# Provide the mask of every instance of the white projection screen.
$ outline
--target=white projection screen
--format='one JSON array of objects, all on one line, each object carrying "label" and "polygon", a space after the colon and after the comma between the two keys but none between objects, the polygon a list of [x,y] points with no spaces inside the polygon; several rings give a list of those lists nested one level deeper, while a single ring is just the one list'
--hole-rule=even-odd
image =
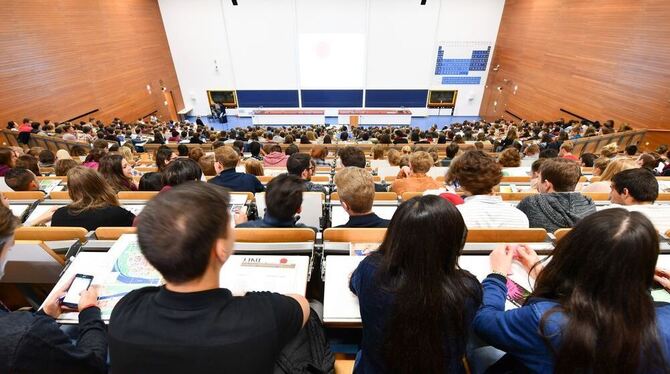
[{"label": "white projection screen", "polygon": [[300,33],[299,38],[299,57],[300,87],[308,89],[364,88],[365,78],[365,38],[363,33]]}]

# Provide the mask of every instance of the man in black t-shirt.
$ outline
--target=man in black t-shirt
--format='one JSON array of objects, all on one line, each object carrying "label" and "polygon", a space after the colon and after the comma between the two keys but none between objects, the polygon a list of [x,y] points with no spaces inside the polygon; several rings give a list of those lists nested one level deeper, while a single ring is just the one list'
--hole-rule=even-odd
[{"label": "man in black t-shirt", "polygon": [[187,182],[157,196],[148,203],[139,218],[138,237],[141,250],[147,261],[160,272],[166,283],[163,287],[146,287],[129,293],[114,307],[109,324],[111,366],[116,373],[270,373],[283,346],[296,336],[309,317],[309,306],[306,299],[299,295],[282,295],[266,292],[253,292],[241,297],[234,297],[229,290],[219,287],[219,272],[233,251],[234,237],[229,210],[228,195],[225,190],[210,184],[194,182]]}]

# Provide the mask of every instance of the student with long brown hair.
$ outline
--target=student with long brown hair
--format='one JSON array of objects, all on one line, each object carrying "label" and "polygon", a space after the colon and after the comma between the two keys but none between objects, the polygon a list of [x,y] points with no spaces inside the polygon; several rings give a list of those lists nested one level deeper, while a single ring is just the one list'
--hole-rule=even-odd
[{"label": "student with long brown hair", "polygon": [[114,154],[105,156],[100,160],[99,171],[102,176],[117,193],[120,191],[137,191],[137,187],[132,178],[132,168],[123,156]]},{"label": "student with long brown hair", "polygon": [[10,148],[6,147],[2,147],[0,150],[0,176],[4,176],[10,169],[14,168],[16,163],[17,157],[14,151]]},{"label": "student with long brown hair", "polygon": [[365,258],[351,276],[350,289],[358,296],[363,325],[363,335],[361,348],[356,361],[356,373],[427,373],[464,372],[463,358],[471,322],[481,302],[481,288],[476,278],[459,267],[458,260],[464,246],[467,230],[461,215],[452,204],[437,196],[430,195],[413,198],[402,204],[394,214],[379,250]]},{"label": "student with long brown hair", "polygon": [[[473,326],[477,335],[493,346],[508,353],[507,362],[513,358],[531,372],[580,373],[669,373],[670,341],[670,303],[654,303],[649,291],[652,287],[659,250],[658,235],[650,221],[641,213],[615,208],[598,212],[584,218],[564,237],[556,245],[550,262],[543,268],[538,256],[526,246],[508,246],[495,249],[490,256],[492,273],[483,281],[484,301],[475,318]],[[515,256],[536,280],[535,288],[523,306],[517,309],[505,311],[505,301],[507,292],[506,279]]]},{"label": "student with long brown hair", "polygon": [[120,206],[116,193],[97,171],[85,167],[79,166],[70,170],[67,175],[68,179],[67,183],[68,193],[73,202],[68,205],[58,209],[54,212],[51,222],[51,226],[83,227],[90,231],[94,230],[101,226],[118,226],[125,227],[132,226],[135,215]]}]

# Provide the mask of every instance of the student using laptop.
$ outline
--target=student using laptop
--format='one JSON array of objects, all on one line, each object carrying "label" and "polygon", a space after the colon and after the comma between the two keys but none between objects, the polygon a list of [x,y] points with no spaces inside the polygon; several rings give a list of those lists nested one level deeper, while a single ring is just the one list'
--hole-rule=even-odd
[{"label": "student using laptop", "polygon": [[138,227],[138,238],[142,253],[151,265],[160,272],[165,281],[165,286],[143,288],[133,291],[120,300],[112,312],[109,327],[111,365],[117,373],[270,373],[279,354],[286,343],[296,336],[309,317],[309,306],[306,299],[299,295],[282,295],[266,292],[252,292],[240,297],[234,297],[229,290],[218,286],[221,268],[233,251],[235,236],[229,211],[229,197],[226,191],[208,183],[187,182],[159,195],[148,202],[140,216]]},{"label": "student using laptop", "polygon": [[[62,331],[55,320],[63,311],[59,298],[66,294],[69,283],[66,288],[53,293],[45,302],[44,308],[36,313],[16,311],[11,313],[0,301],[0,372],[5,373],[106,373],[107,339],[105,329],[97,303],[97,292],[94,287],[82,292],[78,306],[79,316],[78,333],[76,343],[72,342],[71,338]],[[3,276],[9,250],[14,244],[14,231],[21,223],[6,206],[0,204],[0,279]]]},{"label": "student using laptop", "polygon": [[372,210],[375,194],[374,182],[372,177],[369,172],[361,168],[352,166],[341,170],[335,175],[334,180],[342,207],[346,211],[349,216],[349,221],[345,224],[337,227],[354,227],[363,228],[388,227],[390,221],[379,217]]}]

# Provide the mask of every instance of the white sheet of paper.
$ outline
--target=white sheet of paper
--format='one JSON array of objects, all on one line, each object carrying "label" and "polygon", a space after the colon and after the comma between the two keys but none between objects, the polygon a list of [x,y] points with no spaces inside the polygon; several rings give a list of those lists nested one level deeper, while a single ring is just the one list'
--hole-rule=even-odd
[{"label": "white sheet of paper", "polygon": [[239,296],[252,291],[268,291],[284,294],[291,293],[305,295],[309,261],[309,256],[274,256],[264,255],[260,256],[242,255],[232,255],[220,270],[220,287],[229,289],[234,295]]},{"label": "white sheet of paper", "polygon": [[323,312],[324,322],[360,322],[360,310],[357,296],[352,293],[349,289],[349,282],[351,275],[365,256],[344,256],[332,255],[326,257],[326,268],[324,294],[324,308]]}]

